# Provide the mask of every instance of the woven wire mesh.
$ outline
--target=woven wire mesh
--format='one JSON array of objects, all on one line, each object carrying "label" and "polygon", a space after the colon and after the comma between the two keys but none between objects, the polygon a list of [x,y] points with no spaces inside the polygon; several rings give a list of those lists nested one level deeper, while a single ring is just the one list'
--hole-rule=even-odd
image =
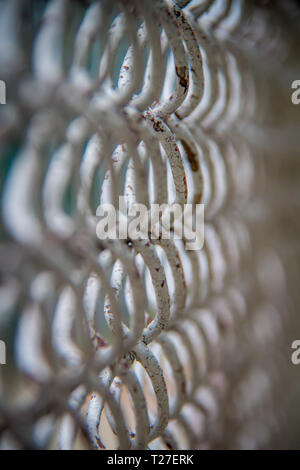
[{"label": "woven wire mesh", "polygon": [[[146,0],[83,2],[56,0],[47,2],[1,2],[0,49],[1,78],[7,85],[7,104],[1,106],[2,140],[1,181],[2,190],[1,249],[1,338],[7,346],[7,364],[0,367],[0,427],[2,448],[118,448],[123,449],[258,448],[270,445],[285,416],[286,389],[292,382],[288,368],[287,338],[294,321],[286,303],[286,260],[279,247],[290,239],[283,226],[286,206],[277,203],[288,186],[281,163],[293,161],[298,139],[292,121],[289,78],[293,69],[292,27],[296,27],[299,15],[292,1],[276,10],[243,0],[201,1]],[[185,240],[99,240],[96,235],[96,206],[108,202],[117,206],[121,195],[126,195],[131,202],[168,204],[205,203],[205,245],[200,251],[186,251]]]}]

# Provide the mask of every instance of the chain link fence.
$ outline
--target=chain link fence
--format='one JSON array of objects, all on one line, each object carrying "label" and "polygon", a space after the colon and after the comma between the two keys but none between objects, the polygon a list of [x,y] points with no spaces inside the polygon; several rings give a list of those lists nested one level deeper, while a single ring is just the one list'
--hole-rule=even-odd
[{"label": "chain link fence", "polygon": [[[0,448],[192,449],[277,447],[294,444],[296,421],[289,421],[298,383],[291,360],[291,341],[297,338],[297,312],[298,248],[299,116],[291,101],[291,83],[299,69],[296,55],[300,14],[295,2],[255,2],[239,0],[142,0],[85,2],[58,0],[35,2],[1,1],[0,34],[0,78],[6,86],[6,104],[0,104],[1,136],[1,240],[0,337],[4,351],[0,371]],[[201,250],[187,251],[185,239],[98,239],[96,208],[108,202],[117,208],[120,196],[126,196],[130,204],[205,204],[205,243]]]}]

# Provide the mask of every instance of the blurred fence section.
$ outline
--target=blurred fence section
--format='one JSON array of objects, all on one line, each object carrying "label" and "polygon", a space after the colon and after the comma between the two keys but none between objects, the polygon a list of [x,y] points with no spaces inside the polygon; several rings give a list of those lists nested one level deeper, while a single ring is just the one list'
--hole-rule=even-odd
[{"label": "blurred fence section", "polygon": [[[291,101],[291,81],[300,78],[300,67],[297,47],[300,12],[295,2],[256,2],[237,0],[137,0],[86,2],[60,0],[35,2],[13,0],[1,3],[0,32],[0,78],[6,86],[6,104],[0,104],[1,265],[0,338],[6,346],[6,365],[0,365],[0,447],[5,448],[107,448],[136,449],[259,448],[295,445],[297,411],[291,411],[297,389],[296,370],[291,361],[291,342],[300,337],[298,284],[299,278],[299,110]],[[118,208],[119,196],[126,196],[131,204],[205,204],[205,245],[200,251],[187,251],[184,240],[98,240],[96,232],[98,204],[111,203]]]}]

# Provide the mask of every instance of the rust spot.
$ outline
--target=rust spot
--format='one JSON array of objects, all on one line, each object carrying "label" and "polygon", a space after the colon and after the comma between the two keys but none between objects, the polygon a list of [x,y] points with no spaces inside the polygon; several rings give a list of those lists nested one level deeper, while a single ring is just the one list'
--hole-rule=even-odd
[{"label": "rust spot", "polygon": [[183,146],[185,151],[192,170],[194,172],[198,171],[199,169],[199,163],[197,158],[197,154],[194,152],[193,151],[186,141],[182,139],[181,142]]},{"label": "rust spot", "polygon": [[185,187],[184,192],[185,196],[185,200],[187,200],[188,193],[187,192],[187,183],[186,176],[184,173],[183,179],[184,189]]},{"label": "rust spot", "polygon": [[96,333],[95,338],[97,342],[98,347],[103,347],[107,346],[107,344],[102,337],[98,334],[97,335]]},{"label": "rust spot", "polygon": [[165,282],[165,281],[162,281],[161,286],[163,289]]},{"label": "rust spot", "polygon": [[153,129],[157,132],[163,132],[163,129],[161,125],[161,121],[154,121],[153,124]]},{"label": "rust spot", "polygon": [[125,65],[122,67],[126,70],[129,70],[129,67]]},{"label": "rust spot", "polygon": [[176,73],[180,80],[179,81],[180,85],[185,89],[185,93],[187,92],[189,81],[188,77],[186,73],[187,72],[187,68],[185,66],[179,67],[176,66]]},{"label": "rust spot", "polygon": [[105,445],[102,443],[101,439],[97,436],[95,436],[95,439],[98,445],[101,449],[106,449]]},{"label": "rust spot", "polygon": [[173,450],[174,450],[173,446],[171,445],[172,444],[167,441],[165,441],[165,445],[166,445],[168,449]]}]

